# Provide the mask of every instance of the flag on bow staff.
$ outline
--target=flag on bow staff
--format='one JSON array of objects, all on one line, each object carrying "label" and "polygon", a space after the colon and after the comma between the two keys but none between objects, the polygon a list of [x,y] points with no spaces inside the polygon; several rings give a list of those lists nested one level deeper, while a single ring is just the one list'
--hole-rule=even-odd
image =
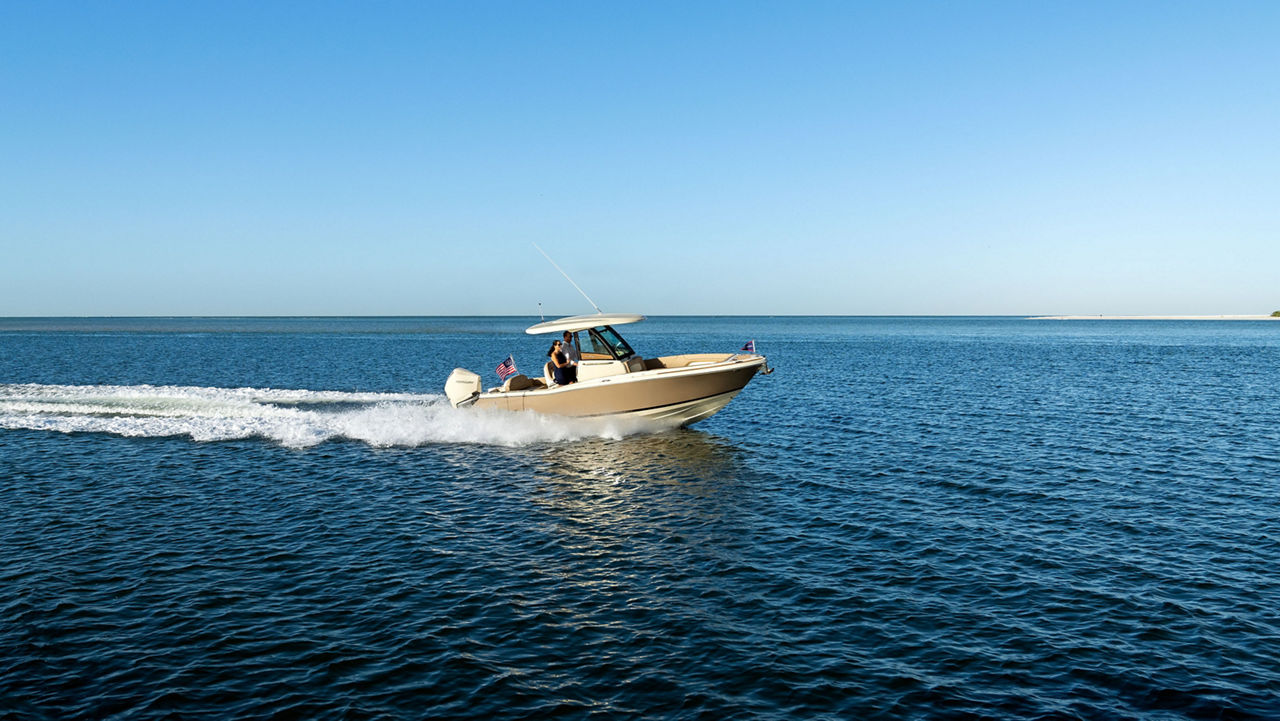
[{"label": "flag on bow staff", "polygon": [[751,353],[756,353],[756,348],[754,339],[747,342],[740,350]]},{"label": "flag on bow staff", "polygon": [[501,380],[505,381],[509,377],[516,374],[517,370],[512,356],[508,355],[504,361],[497,365],[496,369],[495,369]]}]

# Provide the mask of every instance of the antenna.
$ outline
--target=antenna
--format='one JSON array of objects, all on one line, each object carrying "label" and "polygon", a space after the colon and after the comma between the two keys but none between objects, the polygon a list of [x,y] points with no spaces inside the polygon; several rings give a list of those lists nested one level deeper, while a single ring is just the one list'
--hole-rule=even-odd
[{"label": "antenna", "polygon": [[548,255],[535,243],[531,243],[538,251],[541,254],[556,268],[591,305],[600,314],[604,313],[577,284],[570,277],[566,272],[557,265],[553,259]]}]

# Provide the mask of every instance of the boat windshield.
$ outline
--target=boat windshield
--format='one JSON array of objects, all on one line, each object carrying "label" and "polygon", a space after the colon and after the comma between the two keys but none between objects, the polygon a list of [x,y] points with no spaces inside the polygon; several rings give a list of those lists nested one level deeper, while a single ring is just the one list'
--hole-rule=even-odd
[{"label": "boat windshield", "polygon": [[609,326],[601,326],[590,330],[581,349],[581,357],[585,359],[625,360],[635,354],[631,347]]}]

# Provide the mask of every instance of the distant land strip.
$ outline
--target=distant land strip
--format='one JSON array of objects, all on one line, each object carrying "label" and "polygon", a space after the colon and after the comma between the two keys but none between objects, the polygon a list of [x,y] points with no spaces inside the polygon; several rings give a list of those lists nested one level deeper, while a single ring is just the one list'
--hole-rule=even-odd
[{"label": "distant land strip", "polygon": [[1038,316],[1026,318],[1030,320],[1271,320],[1280,321],[1280,316],[1262,315],[1058,315],[1054,316]]}]

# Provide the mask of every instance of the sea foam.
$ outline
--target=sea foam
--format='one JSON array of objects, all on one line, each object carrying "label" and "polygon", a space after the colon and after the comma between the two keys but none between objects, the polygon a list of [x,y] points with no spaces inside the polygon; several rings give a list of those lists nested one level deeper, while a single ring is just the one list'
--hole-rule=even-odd
[{"label": "sea foam", "polygon": [[454,409],[441,394],[367,393],[280,389],[171,386],[87,386],[24,384],[0,384],[0,428],[76,432],[99,432],[131,437],[187,436],[198,442],[261,438],[299,449],[334,439],[351,439],[379,447],[398,446],[406,447],[437,443],[469,443],[514,446],[589,438],[616,438],[658,430],[662,427],[638,421],[579,419],[477,409]]}]

